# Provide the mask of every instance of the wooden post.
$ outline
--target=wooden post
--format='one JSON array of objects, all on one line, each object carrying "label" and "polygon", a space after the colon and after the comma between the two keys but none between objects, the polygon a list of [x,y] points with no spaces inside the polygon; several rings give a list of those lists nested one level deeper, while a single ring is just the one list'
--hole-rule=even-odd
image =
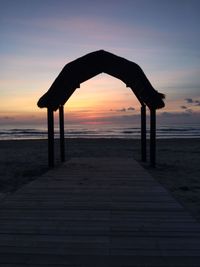
[{"label": "wooden post", "polygon": [[50,168],[53,168],[54,166],[54,113],[53,109],[49,108],[47,110],[48,129],[48,163]]},{"label": "wooden post", "polygon": [[156,165],[156,111],[155,109],[151,109],[150,112],[150,165],[153,167],[157,166]]},{"label": "wooden post", "polygon": [[59,119],[60,135],[60,153],[61,161],[64,162],[65,160],[65,145],[64,130],[64,109],[63,105],[60,105],[59,108]]},{"label": "wooden post", "polygon": [[143,105],[141,107],[141,160],[144,162],[146,162],[146,107],[147,106]]}]

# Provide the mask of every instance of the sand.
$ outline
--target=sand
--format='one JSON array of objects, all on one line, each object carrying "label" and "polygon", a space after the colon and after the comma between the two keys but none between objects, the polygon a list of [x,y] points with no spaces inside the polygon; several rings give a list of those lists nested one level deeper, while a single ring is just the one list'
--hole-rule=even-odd
[{"label": "sand", "polygon": [[[151,173],[153,177],[167,188],[175,198],[200,221],[200,139],[165,139],[157,141],[157,165],[156,169],[150,168],[148,163],[142,165]],[[41,175],[48,170],[47,161],[47,140],[24,140],[22,141],[0,141],[0,201],[10,194],[12,194],[18,189],[27,183]],[[70,139],[66,141],[66,147],[67,159],[74,157],[119,157],[128,158],[132,157],[140,162],[140,140],[114,139]],[[56,141],[56,166],[59,166],[59,143]]]}]

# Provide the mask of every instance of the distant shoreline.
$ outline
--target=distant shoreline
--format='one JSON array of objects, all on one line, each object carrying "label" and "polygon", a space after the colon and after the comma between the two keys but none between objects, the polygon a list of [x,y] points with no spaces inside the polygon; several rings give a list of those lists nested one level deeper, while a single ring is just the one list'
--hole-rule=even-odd
[{"label": "distant shoreline", "polygon": [[[141,139],[141,137],[132,137],[134,138],[128,137],[103,137],[95,136],[97,137],[91,136],[93,137],[88,136],[84,137],[76,136],[75,137],[69,136],[65,136],[65,140],[71,139],[74,140],[112,140],[133,140],[140,141]],[[200,140],[200,136],[192,136],[174,137],[158,137],[157,135],[156,140],[189,140],[191,139]],[[44,137],[46,138],[30,138],[6,139],[0,139],[0,142],[15,141],[47,141],[48,139],[48,137]],[[53,138],[57,141],[59,141],[60,138],[59,137],[55,137]],[[147,137],[147,141],[149,141],[151,137]]]},{"label": "distant shoreline", "polygon": [[[91,139],[83,138],[65,138],[66,146],[66,152],[67,160],[74,157],[108,157],[108,159],[112,157],[133,158],[137,160],[150,172],[152,176],[170,191],[172,195],[187,208],[192,213],[200,220],[200,181],[199,177],[200,169],[200,138],[183,138],[157,139],[157,169],[150,168],[148,162],[144,164],[140,161],[141,157],[140,150],[140,139],[96,138]],[[47,155],[47,140],[0,140],[0,200],[2,200],[5,194],[9,194],[17,190],[25,184],[37,178],[48,170]],[[55,150],[56,166],[60,165],[59,152],[59,140],[55,140]],[[149,158],[149,144],[147,144],[147,155]]]}]

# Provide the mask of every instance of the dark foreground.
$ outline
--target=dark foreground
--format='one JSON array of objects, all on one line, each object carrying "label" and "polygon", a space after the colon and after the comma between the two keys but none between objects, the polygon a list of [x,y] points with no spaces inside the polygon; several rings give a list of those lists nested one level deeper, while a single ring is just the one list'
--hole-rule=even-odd
[{"label": "dark foreground", "polygon": [[0,266],[25,267],[47,266],[86,267],[136,267],[193,266],[199,266],[200,258],[200,224],[170,195],[168,191],[152,178],[145,169],[132,158],[101,157],[74,158],[61,166],[50,171],[6,198],[0,205]]},{"label": "dark foreground", "polygon": [[[157,168],[153,169],[149,168],[148,163],[144,165],[151,174],[155,178],[160,182],[188,209],[198,218],[200,218],[200,181],[199,177],[200,169],[200,139],[169,139],[167,140],[157,140]],[[36,178],[47,171],[47,140],[25,140],[23,141],[0,141],[0,195],[3,198],[7,192],[13,192],[25,184]],[[110,157],[133,158],[140,161],[140,140],[112,139],[70,139],[66,141],[66,150],[67,158],[81,157],[82,158],[92,157],[96,158],[103,157]],[[56,144],[56,155],[57,163],[59,166],[59,144]]]}]

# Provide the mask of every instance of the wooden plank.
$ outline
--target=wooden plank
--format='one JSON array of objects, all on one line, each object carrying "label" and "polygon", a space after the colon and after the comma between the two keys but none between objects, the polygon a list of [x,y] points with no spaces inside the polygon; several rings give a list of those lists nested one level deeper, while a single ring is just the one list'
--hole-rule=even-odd
[{"label": "wooden plank", "polygon": [[[109,160],[104,158],[88,159],[75,159],[66,163],[60,167],[50,171],[38,179],[25,186],[13,195],[6,198],[0,207],[0,256],[6,254],[8,258],[0,257],[0,265],[12,262],[13,266],[22,263],[39,265],[41,259],[43,259],[41,266],[50,263],[49,259],[59,257],[59,264],[66,264],[66,258],[72,256],[71,266],[89,266],[97,266],[98,258],[107,257],[101,266],[133,266],[134,261],[132,256],[138,257],[138,266],[149,266],[148,261],[144,263],[143,258],[149,256],[158,256],[157,266],[164,266],[166,262],[163,257],[181,256],[197,256],[200,252],[200,226],[191,215],[187,213],[179,203],[139,165],[131,159],[115,159]],[[87,256],[77,265],[75,260],[81,256]],[[127,265],[117,265],[120,261],[124,264],[127,259]],[[118,262],[115,257],[121,257]],[[90,261],[92,255],[95,257]]]}]

